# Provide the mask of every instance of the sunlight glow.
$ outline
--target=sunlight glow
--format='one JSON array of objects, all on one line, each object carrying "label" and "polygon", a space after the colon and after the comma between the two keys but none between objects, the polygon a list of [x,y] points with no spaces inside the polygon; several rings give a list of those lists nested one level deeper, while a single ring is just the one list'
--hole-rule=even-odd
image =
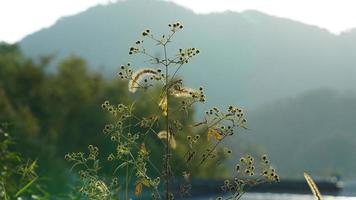
[{"label": "sunlight glow", "polygon": [[66,16],[73,15],[85,10],[90,7],[98,4],[98,3],[102,4],[107,3],[112,1],[108,0],[0,0],[0,41],[15,42],[22,39],[25,36],[41,29],[52,25],[61,17]]},{"label": "sunlight glow", "polygon": [[228,10],[237,11],[252,10],[250,9],[257,10],[272,15],[287,18],[328,29],[330,32],[337,33],[356,27],[356,11],[355,13],[356,4],[356,0],[220,0],[216,1],[196,0],[170,0],[193,10],[197,13],[222,12]]},{"label": "sunlight glow", "polygon": [[[356,0],[165,0],[171,1],[188,8],[198,13],[221,12],[226,10],[241,11],[252,9],[261,11],[271,15],[288,18],[305,23],[325,28],[331,32],[338,33],[356,27],[356,11],[355,13],[356,4]],[[116,0],[25,0],[0,0],[0,41],[15,42],[20,40],[25,36],[43,28],[50,26],[56,22],[59,18],[64,16],[73,15],[95,5],[108,3],[118,1]]]}]

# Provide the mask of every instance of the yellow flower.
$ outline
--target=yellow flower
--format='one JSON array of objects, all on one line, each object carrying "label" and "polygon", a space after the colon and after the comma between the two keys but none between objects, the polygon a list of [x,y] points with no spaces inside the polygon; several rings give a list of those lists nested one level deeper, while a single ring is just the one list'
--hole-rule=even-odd
[{"label": "yellow flower", "polygon": [[222,138],[222,137],[218,131],[212,128],[209,128],[207,136],[208,141],[212,140],[210,139],[213,138],[220,141]]},{"label": "yellow flower", "polygon": [[168,108],[168,103],[167,96],[165,96],[160,100],[159,105],[159,106],[163,112],[163,115],[166,116],[167,116]]},{"label": "yellow flower", "polygon": [[140,147],[140,153],[143,155],[148,155],[147,148],[146,150],[145,144],[141,144]]}]

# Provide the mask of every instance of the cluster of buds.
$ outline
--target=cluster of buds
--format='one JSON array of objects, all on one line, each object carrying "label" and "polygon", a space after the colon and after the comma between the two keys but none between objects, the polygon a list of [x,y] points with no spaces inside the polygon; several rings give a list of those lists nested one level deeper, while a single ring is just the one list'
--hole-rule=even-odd
[{"label": "cluster of buds", "polygon": [[139,48],[135,47],[130,47],[129,51],[129,55],[131,55],[135,53],[139,53]]},{"label": "cluster of buds", "polygon": [[158,118],[158,116],[154,115],[147,117],[143,117],[141,121],[140,122],[140,127],[143,128],[149,128],[153,126],[153,124],[157,122]]},{"label": "cluster of buds", "polygon": [[198,135],[196,135],[193,137],[189,135],[188,134],[187,139],[190,145],[191,146],[199,141],[200,137],[200,135],[196,134]]},{"label": "cluster of buds", "polygon": [[130,150],[128,146],[124,144],[118,144],[116,150],[117,156],[115,157],[120,159],[122,156],[128,155],[130,152]]},{"label": "cluster of buds", "polygon": [[243,110],[237,107],[230,105],[228,108],[228,112],[233,113],[231,114],[236,114],[238,117],[243,116]]},{"label": "cluster of buds", "polygon": [[[267,155],[262,155],[260,161],[259,171],[260,171],[259,175],[260,178],[254,183],[269,182],[279,182],[279,177],[276,171],[272,166],[271,168],[270,162],[267,157]],[[254,159],[251,155],[247,155],[240,158],[240,162],[235,166],[235,169],[237,174],[241,174],[244,176],[251,176],[255,175],[255,170],[256,170],[255,166]]]},{"label": "cluster of buds", "polygon": [[202,87],[199,88],[199,93],[197,94],[192,94],[192,97],[195,98],[199,99],[200,102],[205,102],[206,100],[206,96],[205,95]]},{"label": "cluster of buds", "polygon": [[[232,181],[228,179],[224,181],[224,185],[221,188],[223,192],[227,192],[233,195],[227,197],[226,199],[240,199],[245,192],[246,185],[248,188],[264,183],[269,182],[278,182],[279,178],[275,170],[269,164],[269,162],[264,162],[268,160],[266,155],[262,155],[261,160],[261,166],[256,170],[254,159],[251,155],[246,155],[241,157],[239,163],[235,167],[235,171],[237,175]],[[258,170],[262,170],[258,177],[253,175],[258,174],[254,172]],[[223,200],[223,197],[217,197],[216,200]]]},{"label": "cluster of buds", "polygon": [[149,35],[151,31],[148,29],[146,29],[146,30],[142,32],[142,36],[148,36]]},{"label": "cluster of buds", "polygon": [[230,118],[230,119],[234,121],[234,126],[237,126],[242,128],[247,129],[246,124],[247,120],[244,118],[244,114],[243,110],[237,107],[233,106],[230,105],[228,108],[228,114],[226,116]]},{"label": "cluster of buds", "polygon": [[218,116],[220,114],[220,110],[216,107],[214,107],[208,111],[206,111],[206,115],[209,115],[207,116],[212,115]]},{"label": "cluster of buds", "polygon": [[[225,179],[227,180],[224,180],[224,184],[225,185],[221,186],[221,190],[224,192],[232,192],[236,191],[236,190],[238,187],[239,183],[235,181],[230,181],[229,179]],[[219,197],[215,199],[220,199],[222,200],[222,197]]]},{"label": "cluster of buds", "polygon": [[269,182],[279,182],[280,180],[279,176],[274,168],[273,168],[269,165],[270,161],[268,160],[267,155],[262,155],[261,160],[264,166],[264,168],[261,173],[262,176],[266,178]]},{"label": "cluster of buds", "polygon": [[174,22],[176,23],[172,23],[168,24],[168,28],[169,26],[171,30],[173,32],[175,32],[179,30],[183,29],[183,25],[179,22]]},{"label": "cluster of buds", "polygon": [[213,108],[206,112],[207,117],[206,118],[206,123],[209,127],[208,132],[208,140],[212,139],[210,138],[214,138],[217,140],[221,140],[227,136],[229,136],[233,135],[236,127],[238,127],[239,121],[241,120],[240,118],[236,118],[236,116],[229,111],[227,112],[220,111],[217,107],[213,107]]},{"label": "cluster of buds", "polygon": [[115,159],[115,155],[111,153],[110,155],[109,153],[109,156],[107,158],[108,161],[113,161]]},{"label": "cluster of buds", "polygon": [[90,177],[92,178],[86,178],[89,179],[87,183],[88,183],[88,185],[81,188],[79,190],[83,195],[88,197],[90,199],[107,199],[110,194],[110,192],[107,186],[104,181],[99,180],[96,178]]},{"label": "cluster of buds", "polygon": [[130,67],[130,63],[125,64],[127,65],[121,65],[120,67],[120,71],[118,73],[118,77],[119,75],[120,79],[130,79],[132,76],[133,72],[131,68]]},{"label": "cluster of buds", "polygon": [[[227,197],[226,199],[240,199],[243,194],[245,193],[244,188],[244,186],[249,185],[249,186],[253,186],[253,184],[251,185],[248,183],[252,182],[245,179],[234,178],[232,181],[228,180],[228,179],[224,181],[224,185],[220,188],[225,192],[231,192],[235,198],[231,198]],[[219,197],[215,199],[224,199],[221,197]]]},{"label": "cluster of buds", "polygon": [[193,47],[194,48],[180,49],[179,48],[178,58],[179,56],[179,61],[181,64],[186,63],[188,63],[189,59],[195,56],[201,52],[197,49]]},{"label": "cluster of buds", "polygon": [[[106,110],[112,114],[112,115],[120,117],[123,120],[131,116],[128,113],[128,107],[122,104],[115,105],[111,105],[109,101],[107,100],[102,104],[101,105],[102,109]],[[106,128],[106,131],[103,132],[106,133],[107,133],[108,130],[109,132],[109,128]],[[113,128],[112,126],[111,129]],[[105,130],[105,128],[103,129]]]},{"label": "cluster of buds", "polygon": [[[198,101],[204,103],[206,101],[206,97],[205,95],[202,87],[200,87],[198,91],[196,90],[195,90],[188,88],[182,88],[182,89],[180,92],[179,90],[177,91],[178,93],[181,92],[186,92],[188,96],[195,100],[196,101]],[[182,103],[184,106],[186,102],[184,101],[182,101]],[[178,95],[177,95],[178,97],[180,96]],[[176,95],[175,93],[174,95]]]},{"label": "cluster of buds", "polygon": [[70,153],[66,154],[64,158],[66,159],[64,160],[71,161],[75,161],[79,160],[81,161],[85,161],[84,154],[83,152],[79,152],[77,153]]},{"label": "cluster of buds", "polygon": [[136,53],[140,53],[140,46],[143,42],[143,40],[139,40],[135,42],[135,46],[130,47],[129,51],[129,55],[136,54]]},{"label": "cluster of buds", "polygon": [[103,133],[105,134],[109,134],[107,133],[113,132],[111,131],[115,128],[114,127],[112,124],[108,124],[104,126]]},{"label": "cluster of buds", "polygon": [[[240,158],[240,162],[245,169],[244,170],[244,174],[248,176],[253,176],[255,173],[254,159],[251,155],[248,155],[244,156]],[[239,172],[239,170],[238,169],[240,168],[239,165],[236,165],[235,169],[238,170],[237,172]]]},{"label": "cluster of buds", "polygon": [[91,145],[88,146],[89,154],[88,159],[95,160],[99,153],[99,151],[98,147]]},{"label": "cluster of buds", "polygon": [[87,161],[88,160],[95,160],[99,153],[99,151],[98,147],[91,145],[88,146],[89,153],[88,157],[85,157],[85,154],[83,152],[73,153],[69,153],[65,155],[65,160],[70,161],[75,161],[83,163]]}]

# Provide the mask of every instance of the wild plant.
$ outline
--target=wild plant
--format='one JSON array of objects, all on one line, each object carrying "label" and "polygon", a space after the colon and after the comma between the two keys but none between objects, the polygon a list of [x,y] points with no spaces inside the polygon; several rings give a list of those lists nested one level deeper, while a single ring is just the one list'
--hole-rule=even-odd
[{"label": "wild plant", "polygon": [[[148,67],[136,69],[129,63],[120,66],[118,74],[119,78],[127,82],[129,92],[133,94],[134,100],[126,104],[122,103],[116,104],[106,101],[100,107],[109,112],[113,119],[112,123],[105,125],[103,132],[115,145],[115,150],[107,156],[107,161],[115,165],[112,178],[99,175],[100,167],[98,156],[99,148],[90,145],[88,155],[81,152],[68,154],[64,157],[73,163],[73,168],[77,168],[81,183],[79,190],[84,196],[90,199],[130,199],[134,196],[140,200],[144,190],[151,191],[151,199],[161,199],[188,198],[194,186],[190,180],[203,171],[220,169],[226,159],[232,154],[232,150],[225,146],[224,141],[234,136],[246,127],[245,114],[241,108],[234,106],[229,106],[225,109],[221,110],[215,107],[207,111],[203,120],[193,123],[186,119],[192,118],[193,105],[206,102],[203,86],[197,89],[186,87],[183,80],[179,75],[180,69],[191,62],[196,56],[200,54],[200,50],[194,47],[180,48],[171,56],[168,52],[168,48],[176,34],[182,30],[184,26],[179,22],[168,24],[169,33],[159,36],[148,29],[142,31],[142,38],[134,43],[129,49],[129,54],[143,56],[148,59],[144,62]],[[217,199],[240,199],[245,192],[247,188],[266,182],[274,182],[279,180],[277,173],[270,165],[269,161],[265,155],[261,157],[261,162],[255,165],[253,156],[247,155],[241,158],[234,171],[234,177],[226,180],[221,188],[225,192],[224,197],[217,197]],[[159,49],[162,56],[156,56],[150,51],[145,48],[145,44],[153,42]],[[152,113],[144,113],[139,109],[146,109],[145,105],[155,105],[148,110]],[[134,182],[134,194],[130,194],[130,182]]]},{"label": "wild plant", "polygon": [[270,162],[266,155],[262,155],[259,161],[256,166],[254,157],[250,155],[245,155],[240,158],[239,163],[236,164],[234,171],[234,176],[232,180],[226,179],[223,186],[220,187],[224,193],[225,198],[221,197],[217,197],[216,200],[229,199],[240,199],[246,192],[250,188],[260,184],[266,183],[279,182],[280,178],[275,169],[271,167]]},{"label": "wild plant", "polygon": [[48,194],[40,184],[38,184],[39,180],[39,176],[37,175],[36,170],[38,166],[36,160],[32,161],[28,159],[23,158],[20,153],[12,150],[12,148],[15,144],[14,140],[10,134],[6,130],[8,125],[4,124],[0,124],[0,171],[1,169],[0,178],[0,198],[5,200],[16,199],[48,199]]}]

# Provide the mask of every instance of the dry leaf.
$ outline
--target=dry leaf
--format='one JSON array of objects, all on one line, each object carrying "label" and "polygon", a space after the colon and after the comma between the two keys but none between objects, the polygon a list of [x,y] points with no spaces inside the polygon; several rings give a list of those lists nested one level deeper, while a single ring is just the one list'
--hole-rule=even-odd
[{"label": "dry leaf", "polygon": [[136,184],[135,189],[135,194],[138,198],[141,194],[142,192],[142,183],[140,182]]}]

